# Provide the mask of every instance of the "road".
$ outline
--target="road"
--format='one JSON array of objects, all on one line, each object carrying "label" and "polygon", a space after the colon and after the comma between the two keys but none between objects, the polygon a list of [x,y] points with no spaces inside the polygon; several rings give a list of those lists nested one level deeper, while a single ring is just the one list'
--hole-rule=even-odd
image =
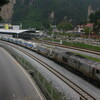
[{"label": "road", "polygon": [[42,95],[41,94],[40,90],[39,90],[34,81],[32,81],[30,77],[22,67],[22,66],[17,63],[4,49],[0,47],[0,100],[26,100],[27,97],[27,100],[44,100]]}]

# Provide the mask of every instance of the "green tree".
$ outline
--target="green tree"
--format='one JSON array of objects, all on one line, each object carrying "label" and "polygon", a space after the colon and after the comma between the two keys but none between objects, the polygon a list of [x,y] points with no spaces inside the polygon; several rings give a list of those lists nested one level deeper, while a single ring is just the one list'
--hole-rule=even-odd
[{"label": "green tree", "polygon": [[69,22],[67,21],[64,21],[60,22],[57,26],[57,28],[63,31],[65,31],[73,29],[73,25]]},{"label": "green tree", "polygon": [[95,33],[99,34],[100,30],[100,9],[98,12],[97,10],[94,14],[92,13],[89,18],[90,18],[90,22],[94,23],[93,30]]},{"label": "green tree", "polygon": [[88,35],[89,35],[91,31],[92,31],[90,27],[84,27],[83,30],[87,36]]},{"label": "green tree", "polygon": [[[100,0],[16,0],[16,4],[14,6],[14,13],[12,19],[12,24],[17,24],[21,22],[26,26],[24,27],[28,27],[32,26],[30,24],[32,23],[34,23],[36,27],[37,25],[35,24],[40,23],[43,27],[47,28],[46,27],[50,25],[48,24],[50,20],[51,14],[52,16],[51,12],[54,11],[54,13],[53,24],[58,25],[65,16],[67,17],[67,21],[68,20],[72,19],[72,22],[71,23],[76,26],[77,25],[81,23],[82,22],[86,21],[87,17],[87,13],[88,7],[91,3],[91,6],[95,11],[97,8],[100,9]],[[30,4],[26,2],[30,2],[28,1],[34,1],[32,5],[28,5]],[[29,24],[25,23],[22,22],[26,22],[26,18],[27,20],[26,16],[29,17],[29,19],[27,21]],[[40,16],[42,17],[38,20],[37,20],[39,15]],[[38,8],[38,13],[33,13],[36,12]],[[30,18],[30,14],[32,18],[33,15],[33,19],[31,18]],[[28,21],[32,22],[30,23]],[[33,7],[30,7],[31,6]]]},{"label": "green tree", "polygon": [[0,0],[0,8],[5,4],[6,4],[10,1],[8,0]]}]

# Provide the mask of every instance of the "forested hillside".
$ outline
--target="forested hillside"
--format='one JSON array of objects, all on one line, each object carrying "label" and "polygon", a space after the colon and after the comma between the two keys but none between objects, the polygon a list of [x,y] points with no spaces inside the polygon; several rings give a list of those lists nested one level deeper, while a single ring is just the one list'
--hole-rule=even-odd
[{"label": "forested hillside", "polygon": [[50,23],[52,24],[56,24],[56,25],[62,21],[65,20],[69,21],[74,25],[81,24],[79,23],[86,22],[87,18],[88,5],[89,6],[90,4],[93,9],[94,10],[96,10],[100,9],[100,0],[17,0],[16,3],[15,7],[14,8],[14,12],[12,20],[13,25],[14,24],[18,24],[22,23],[24,28],[31,28],[35,27],[40,28],[45,28],[49,27]]}]

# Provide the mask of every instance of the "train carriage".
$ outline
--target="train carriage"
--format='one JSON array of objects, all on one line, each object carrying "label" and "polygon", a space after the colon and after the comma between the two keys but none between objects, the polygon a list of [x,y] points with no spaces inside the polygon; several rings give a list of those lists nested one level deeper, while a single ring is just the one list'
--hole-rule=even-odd
[{"label": "train carriage", "polygon": [[92,77],[91,70],[91,65],[95,62],[93,61],[88,59],[84,59],[82,64],[81,71],[82,73],[88,77]]},{"label": "train carriage", "polygon": [[8,37],[1,37],[2,40],[7,41],[8,41]]},{"label": "train carriage", "polygon": [[94,69],[90,72],[94,75],[92,77],[97,80],[99,80],[99,84],[100,82],[100,63],[98,62],[94,62],[91,66],[92,69]]},{"label": "train carriage", "polygon": [[35,50],[36,52],[37,50],[38,45],[39,47],[39,43],[35,43],[31,42],[31,49]]},{"label": "train carriage", "polygon": [[65,55],[65,50],[62,50],[58,48],[54,48],[52,52],[53,58],[58,61],[61,62],[62,62],[62,57],[64,53]]},{"label": "train carriage", "polygon": [[70,62],[70,58],[69,60],[70,56],[73,56],[73,53],[69,52],[64,52],[66,53],[62,55],[62,62],[66,64],[68,64]]},{"label": "train carriage", "polygon": [[50,58],[52,58],[52,48],[49,48],[45,46],[41,45],[40,44],[37,48],[39,53],[40,53]]},{"label": "train carriage", "polygon": [[19,39],[18,39],[14,42],[17,42],[15,43],[21,45],[24,41],[25,40]]}]

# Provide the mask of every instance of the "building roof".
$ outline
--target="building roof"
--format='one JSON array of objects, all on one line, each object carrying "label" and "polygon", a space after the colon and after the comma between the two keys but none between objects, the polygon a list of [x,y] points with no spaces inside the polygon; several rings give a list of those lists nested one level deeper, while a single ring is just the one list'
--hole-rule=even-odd
[{"label": "building roof", "polygon": [[93,27],[93,24],[91,23],[89,23],[84,26],[88,27]]},{"label": "building roof", "polygon": [[80,28],[78,27],[84,27],[84,25],[77,25],[76,27]]},{"label": "building roof", "polygon": [[93,27],[93,23],[88,23],[85,25],[77,25],[76,27],[80,28],[87,27]]},{"label": "building roof", "polygon": [[30,30],[14,30],[10,29],[8,30],[4,29],[0,29],[0,33],[4,33],[15,34],[23,33],[24,32],[28,32]]}]

